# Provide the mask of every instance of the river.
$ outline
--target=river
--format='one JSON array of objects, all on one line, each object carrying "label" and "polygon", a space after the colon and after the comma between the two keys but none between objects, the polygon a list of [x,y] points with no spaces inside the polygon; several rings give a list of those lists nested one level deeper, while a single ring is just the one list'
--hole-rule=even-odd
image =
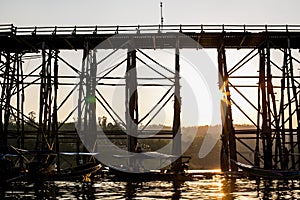
[{"label": "river", "polygon": [[104,178],[92,183],[70,182],[48,182],[36,184],[22,183],[14,183],[6,188],[1,188],[1,199],[102,199],[165,199],[192,199],[196,200],[201,199],[218,199],[222,200],[239,199],[296,199],[300,198],[300,181],[260,180],[250,180],[246,178],[226,178],[220,175],[216,175],[211,178],[205,178],[194,181],[188,181],[179,183],[174,181],[169,181],[137,182],[114,182],[110,179]]}]

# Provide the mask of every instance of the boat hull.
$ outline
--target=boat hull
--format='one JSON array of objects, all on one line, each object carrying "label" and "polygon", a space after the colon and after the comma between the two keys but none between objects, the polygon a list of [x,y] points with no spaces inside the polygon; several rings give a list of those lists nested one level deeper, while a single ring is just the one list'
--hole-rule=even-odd
[{"label": "boat hull", "polygon": [[284,179],[289,180],[300,179],[300,171],[295,171],[297,170],[292,171],[288,170],[271,170],[259,168],[254,166],[248,165],[238,162],[234,161],[237,166],[241,169],[250,177],[255,177],[269,179]]},{"label": "boat hull", "polygon": [[118,181],[127,181],[140,182],[159,181],[191,181],[195,180],[190,174],[182,173],[183,174],[171,173],[167,173],[169,172],[164,173],[158,172],[154,172],[134,173],[126,172],[115,169],[110,169],[110,174],[112,179]]}]

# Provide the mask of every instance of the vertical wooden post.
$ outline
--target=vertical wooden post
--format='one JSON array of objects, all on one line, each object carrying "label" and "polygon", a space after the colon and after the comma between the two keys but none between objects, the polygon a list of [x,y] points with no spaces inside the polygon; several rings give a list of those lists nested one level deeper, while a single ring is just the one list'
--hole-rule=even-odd
[{"label": "vertical wooden post", "polygon": [[[88,63],[88,57],[87,59],[89,53],[88,44],[89,43],[85,42],[84,45],[81,70],[79,85],[78,105],[77,122],[77,131],[81,132],[85,130],[84,128],[86,128],[83,123],[82,106],[82,102],[85,94],[83,85],[84,83],[84,79],[86,75],[86,63]],[[77,152],[76,159],[77,165],[78,165],[82,164],[82,160],[80,154],[79,156],[81,141],[79,135],[77,134],[76,148]]]},{"label": "vertical wooden post", "polygon": [[[126,80],[126,84],[125,93],[126,97],[125,101],[126,113],[126,123],[127,139],[128,151],[130,152],[134,152],[137,145],[137,139],[138,117],[139,114],[138,109],[138,101],[137,80],[136,58],[136,50],[134,49],[128,49],[127,58]],[[133,166],[132,160],[131,160],[129,165]]]},{"label": "vertical wooden post", "polygon": [[[231,99],[229,87],[229,77],[227,69],[225,48],[222,45],[218,50],[219,85],[219,87],[223,93],[224,94],[224,98],[222,102],[221,101],[223,126],[221,138],[222,142],[221,155],[221,170],[224,171],[228,171],[229,169],[229,159],[233,160],[237,160],[236,150],[235,131],[233,125],[231,105]],[[231,171],[237,171],[238,169],[236,165],[232,162],[231,161],[230,167]]]},{"label": "vertical wooden post", "polygon": [[[181,105],[180,84],[180,57],[179,44],[177,43],[175,51],[175,81],[174,102],[174,107],[173,124],[172,128],[173,138],[173,142],[172,151],[173,155],[180,156],[182,152],[181,145]],[[182,160],[181,157],[179,157],[173,164],[173,171],[178,173],[181,169],[182,164]]]},{"label": "vertical wooden post", "polygon": [[264,164],[264,168],[268,168],[268,164],[267,166],[268,161],[266,157],[266,135],[268,134],[267,117],[267,106],[266,91],[265,78],[266,80],[265,73],[265,54],[264,49],[260,49],[259,53],[260,57],[260,61],[259,78],[259,85],[261,92],[261,96],[262,114],[262,130],[261,134],[263,145]]},{"label": "vertical wooden post", "polygon": [[281,123],[280,121],[281,127],[281,135],[282,149],[280,149],[281,156],[280,158],[281,168],[284,169],[286,168],[286,164],[284,163],[283,154],[282,156],[283,151],[285,148],[286,143],[285,124],[285,98],[286,80],[286,72],[288,71],[287,68],[287,53],[285,48],[284,53],[284,58],[282,71],[281,88],[280,107],[279,113],[280,115]]},{"label": "vertical wooden post", "polygon": [[85,134],[89,142],[88,143],[92,145],[91,147],[93,152],[94,151],[96,140],[97,123],[96,116],[96,98],[95,94],[96,88],[97,81],[96,83],[97,67],[96,52],[97,51],[93,50],[90,64],[87,63],[87,69],[86,67],[87,72],[86,79],[86,107],[85,112],[86,110],[85,121],[86,119],[85,125],[87,125]]},{"label": "vertical wooden post", "polygon": [[[256,136],[255,147],[254,162],[255,166],[260,167],[260,140],[261,130],[259,124],[260,126],[261,110],[261,89],[260,84],[262,80],[261,81],[261,77],[259,72],[259,77],[258,83],[259,83],[257,91],[258,95],[257,104],[258,104],[257,109],[257,123]],[[259,66],[259,70],[260,72],[260,64]],[[260,51],[261,50],[258,50],[258,54]]]},{"label": "vertical wooden post", "polygon": [[[90,115],[89,119],[90,125],[89,124],[90,132],[91,133],[95,133],[96,129],[97,130],[96,105],[96,94],[95,96],[96,91],[96,87],[97,83],[96,79],[97,73],[97,61],[96,56],[97,58],[96,51],[97,50],[93,50],[93,54],[91,68],[90,67],[91,84],[91,88],[90,95],[91,99],[90,104]],[[93,134],[94,137],[97,134]],[[96,139],[95,137],[94,139]]]},{"label": "vertical wooden post", "polygon": [[20,70],[21,64],[20,66],[20,61],[19,61],[21,58],[19,54],[16,54],[15,57],[17,65],[16,70],[16,99],[17,103],[16,108],[16,129],[18,137],[17,142],[18,148],[21,148],[22,137],[22,133],[20,131],[20,96]]},{"label": "vertical wooden post", "polygon": [[[262,110],[262,131],[261,136],[263,140],[263,144],[264,164],[264,168],[267,169],[271,169],[272,167],[272,140],[271,136],[270,117],[270,98],[268,94],[269,89],[266,87],[270,87],[270,82],[269,61],[269,51],[265,52],[265,50],[264,49],[260,49],[260,71],[259,69],[260,77],[260,81],[259,85],[261,90]],[[267,59],[267,75],[266,72],[266,57]]]},{"label": "vertical wooden post", "polygon": [[42,67],[40,75],[41,80],[40,85],[40,93],[39,98],[40,96],[39,105],[39,116],[38,121],[39,125],[38,130],[36,141],[35,149],[40,149],[44,148],[44,134],[43,117],[45,101],[45,90],[44,92],[45,86],[45,81],[46,63],[46,55],[45,48],[45,44],[43,41],[42,48]]},{"label": "vertical wooden post", "polygon": [[[17,114],[16,118],[17,132],[18,137],[19,135],[18,143],[18,147],[22,149],[24,149],[24,105],[24,101],[23,97],[24,97],[23,79],[22,60],[22,55],[20,54],[16,54],[17,70],[16,68],[17,73],[16,78],[17,98]],[[24,162],[24,161],[23,157],[20,157],[20,167],[23,168]]]},{"label": "vertical wooden post", "polygon": [[[288,44],[289,62],[289,67],[291,82],[295,108],[296,116],[296,130],[297,128],[296,134],[296,138],[297,152],[300,152],[300,144],[299,146],[300,138],[300,106],[299,99],[297,93],[297,89],[295,83],[296,81],[294,75],[293,59],[291,50],[290,45],[290,38],[287,39]],[[296,161],[294,157],[294,160],[295,164],[293,164],[293,169],[297,169],[300,170],[300,163],[299,156],[297,156],[298,158]],[[293,157],[294,155],[294,148],[292,152],[291,153]],[[297,162],[298,168],[296,165]]]},{"label": "vertical wooden post", "polygon": [[53,111],[52,118],[53,118],[52,123],[52,131],[55,136],[55,150],[57,154],[58,152],[57,159],[57,163],[56,161],[57,166],[57,170],[60,171],[60,157],[59,153],[60,151],[58,127],[57,107],[57,103],[58,87],[58,50],[55,51],[54,70],[54,78],[53,82],[54,90],[53,107]]},{"label": "vertical wooden post", "polygon": [[[13,84],[14,77],[15,73],[15,63],[14,61],[14,66],[11,66],[11,53],[7,51],[6,56],[6,60],[4,74],[4,78],[2,86],[1,103],[1,114],[0,112],[1,117],[1,121],[0,144],[3,148],[4,152],[6,152],[7,151],[8,139],[7,135],[9,122],[10,114],[10,107],[11,95]],[[2,120],[2,116],[3,118],[4,116],[3,121]]]},{"label": "vertical wooden post", "polygon": [[[88,47],[88,43],[85,44],[84,57],[83,69],[82,73],[84,73],[81,84],[83,84],[83,80],[85,79],[85,95],[83,92],[80,97],[85,99],[84,100],[85,106],[84,112],[83,123],[83,130],[80,131],[84,134],[84,140],[90,145],[89,147],[85,146],[83,151],[87,152],[88,150],[93,151],[95,150],[97,125],[96,116],[96,98],[95,94],[96,88],[97,81],[96,83],[97,66],[96,51],[90,51]],[[86,156],[83,160],[85,163],[87,160]],[[91,55],[88,54],[91,52]],[[80,89],[83,91],[83,88]],[[79,104],[82,102],[78,102]],[[81,117],[82,119],[82,114]]]},{"label": "vertical wooden post", "polygon": [[[25,98],[24,89],[23,72],[22,59],[21,56],[19,62],[20,68],[20,76],[21,76],[19,80],[21,81],[19,81],[21,88],[21,120],[21,146],[20,146],[23,150],[25,147],[25,128],[24,111],[24,106]],[[24,161],[22,157],[20,160],[20,167],[22,168],[24,165]]]},{"label": "vertical wooden post", "polygon": [[[281,153],[281,147],[280,128],[279,119],[277,109],[276,101],[273,84],[272,81],[271,66],[271,62],[270,53],[269,43],[267,43],[268,45],[266,51],[267,72],[267,88],[268,116],[269,136],[267,136],[268,148],[267,146],[268,155],[271,155],[271,160],[268,161],[271,162],[271,167],[276,169],[278,167],[277,164],[281,158],[282,154]],[[275,137],[275,154],[273,158],[273,141]],[[272,165],[273,159],[274,157],[274,164],[275,162],[274,168]],[[275,129],[272,130],[272,126],[275,126]]]},{"label": "vertical wooden post", "polygon": [[[287,48],[284,49],[284,54],[283,65],[282,74],[283,72],[281,83],[281,105],[280,110],[281,118],[282,134],[281,132],[283,145],[282,151],[283,157],[282,162],[284,170],[288,168],[295,169],[299,169],[299,157],[295,156],[295,152],[299,152],[300,146],[298,143],[300,139],[299,129],[300,119],[299,105],[296,84],[295,86],[295,81],[293,65],[293,60],[292,53],[290,47],[290,40],[291,39],[287,38]],[[286,103],[285,103],[284,99],[288,99]],[[285,113],[288,113],[287,117],[285,117]],[[295,126],[296,128],[296,136],[295,133]],[[287,133],[286,128],[288,128],[288,133]],[[291,163],[291,165],[288,164]]]},{"label": "vertical wooden post", "polygon": [[[222,126],[223,124],[222,130],[221,141],[222,143],[220,157],[221,170],[224,171],[229,171],[229,151],[228,140],[229,140],[227,132],[228,129],[226,120],[227,114],[227,102],[225,97],[223,95],[223,99],[222,99],[220,104],[221,106],[221,110]],[[219,81],[219,89],[224,95],[226,91],[225,90],[224,84],[225,80],[224,67],[224,59],[223,48],[220,48],[218,51],[218,61]]]},{"label": "vertical wooden post", "polygon": [[[82,74],[83,72],[83,80],[85,80],[85,82],[83,81],[82,83],[85,87],[85,92],[84,89],[81,91],[84,91],[82,95],[83,101],[85,105],[84,112],[85,113],[81,114],[81,118],[79,119],[83,119],[83,128],[80,133],[84,135],[85,144],[89,144],[90,143],[86,141],[90,139],[88,138],[89,126],[89,111],[90,103],[89,105],[90,97],[90,93],[91,89],[90,87],[91,85],[90,80],[91,82],[90,75],[91,71],[90,70],[90,61],[91,63],[90,56],[90,50],[88,42],[86,41],[84,44],[85,49],[84,50],[84,58],[83,62],[84,62],[83,66],[84,68]],[[80,160],[84,163],[86,163],[88,158],[84,157]],[[86,146],[83,146],[83,152],[88,152]]]},{"label": "vertical wooden post", "polygon": [[[298,158],[296,161],[295,150],[297,145],[297,149],[296,152],[299,152],[300,150],[300,144],[299,146],[300,136],[299,128],[300,122],[300,115],[299,104],[298,100],[297,91],[295,83],[294,72],[293,63],[293,59],[291,50],[290,45],[290,38],[287,39],[288,47],[287,51],[288,55],[289,73],[290,73],[288,77],[290,77],[291,81],[292,97],[290,98],[295,100],[293,101],[294,105],[294,111],[296,114],[296,130],[297,128],[296,135],[296,141],[294,141],[294,131],[292,130],[294,125],[293,122],[293,116],[292,118],[293,113],[291,111],[290,121],[289,121],[291,132],[291,139],[292,137],[291,146],[291,151],[292,165],[292,169],[300,169],[299,156],[297,156]],[[297,163],[298,167],[296,165]]]}]

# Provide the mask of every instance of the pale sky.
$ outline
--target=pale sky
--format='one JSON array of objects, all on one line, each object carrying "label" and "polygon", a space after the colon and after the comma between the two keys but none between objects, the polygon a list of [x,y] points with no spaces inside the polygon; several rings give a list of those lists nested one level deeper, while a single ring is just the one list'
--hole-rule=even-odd
[{"label": "pale sky", "polygon": [[[0,5],[0,24],[13,24],[16,26],[56,26],[105,25],[155,25],[160,24],[160,0],[108,0],[106,1],[98,0],[10,0],[1,0]],[[163,10],[164,24],[176,25],[181,24],[278,24],[283,25],[288,24],[300,24],[299,12],[300,4],[300,0],[222,0],[211,0],[207,1],[201,0],[162,0],[163,4]],[[217,58],[215,52],[209,55],[216,65]],[[230,56],[227,60],[228,63],[236,63]],[[238,124],[244,122],[236,120]]]},{"label": "pale sky", "polygon": [[[0,23],[12,23],[19,26],[62,25],[117,25],[160,24],[160,15],[159,0],[108,0],[106,1],[100,0],[8,0],[1,0],[0,5]],[[201,0],[161,0],[164,4],[163,13],[165,24],[299,24],[299,14],[300,0],[211,0],[207,1]]]}]

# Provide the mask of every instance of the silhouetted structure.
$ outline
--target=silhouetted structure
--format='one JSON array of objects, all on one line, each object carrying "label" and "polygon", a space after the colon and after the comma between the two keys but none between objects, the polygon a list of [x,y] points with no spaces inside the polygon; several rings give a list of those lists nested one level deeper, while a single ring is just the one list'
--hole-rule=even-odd
[{"label": "silhouetted structure", "polygon": [[[183,48],[213,48],[218,50],[219,88],[224,92],[224,98],[222,102],[223,124],[221,162],[222,171],[237,170],[235,165],[230,165],[230,159],[236,160],[240,157],[253,163],[236,149],[236,141],[241,142],[254,156],[254,164],[259,166],[262,162],[265,169],[285,167],[283,157],[288,157],[290,162],[288,168],[299,169],[300,137],[299,125],[300,121],[299,102],[299,84],[294,73],[293,63],[300,63],[292,54],[292,49],[300,49],[300,26],[276,26],[232,25],[228,26],[222,25],[186,25],[172,26],[164,25],[163,30],[159,26],[98,26],[66,27],[16,27],[12,25],[0,25],[0,73],[1,77],[0,128],[0,144],[6,147],[9,136],[17,137],[21,148],[23,148],[25,135],[24,124],[29,121],[31,126],[35,128],[37,135],[35,149],[48,149],[59,151],[58,137],[63,137],[63,132],[59,130],[65,122],[72,116],[74,110],[59,124],[57,113],[66,103],[74,91],[79,90],[78,105],[78,120],[77,129],[84,130],[88,135],[97,129],[96,102],[100,102],[114,120],[122,125],[126,132],[132,133],[128,137],[128,150],[133,152],[137,142],[136,134],[145,134],[145,130],[139,132],[138,127],[143,119],[139,119],[136,61],[136,53],[144,54],[140,49],[175,49],[175,72],[171,72],[174,92],[171,96],[166,94],[160,102],[165,98],[168,102],[173,94],[174,104],[174,117],[172,131],[160,131],[164,137],[172,138],[181,133],[180,113],[181,107],[179,75],[180,77],[179,50]],[[125,78],[125,86],[126,122],[122,121],[97,89],[98,80],[112,77],[106,77],[108,73],[99,77],[96,70],[97,66],[96,54],[93,50],[98,44],[113,36],[114,40],[105,44],[102,48],[111,49],[118,48],[128,40],[133,43],[122,47],[128,50],[127,59],[127,68]],[[232,105],[236,106],[256,128],[251,130],[235,130],[233,124]],[[233,67],[228,69],[226,61],[226,49],[254,49]],[[60,56],[60,50],[82,50],[83,55],[81,71]],[[243,76],[235,77],[234,73],[251,60],[259,56],[258,76]],[[39,98],[39,110],[37,114],[37,122],[30,121],[24,112],[24,101],[32,98]],[[254,119],[230,97],[232,89],[256,110],[258,118]],[[32,72],[24,74],[23,60],[33,60],[37,57],[41,58],[41,63]],[[257,87],[258,99],[252,99],[240,91],[238,87]],[[271,49],[278,49],[283,55],[283,66],[275,65],[271,57]],[[236,78],[257,80],[258,85],[235,85],[230,81]],[[59,103],[58,96],[58,87],[68,85],[73,87]],[[34,97],[26,95],[25,89],[32,85],[37,85],[40,89],[39,94]],[[59,74],[60,69],[59,62],[65,63],[74,75],[63,75]],[[15,121],[16,131],[12,133],[8,130],[9,120],[13,117]],[[254,139],[256,145],[250,146],[243,139]],[[272,76],[273,69],[279,70],[281,75]],[[174,154],[180,154],[182,149],[174,147]],[[74,78],[78,78],[79,83],[70,83]],[[279,88],[276,98],[274,88]],[[187,38],[192,38],[195,42],[188,42]],[[288,147],[288,153],[283,150]],[[181,32],[185,35],[176,35]],[[248,135],[243,138],[239,135]]]}]

